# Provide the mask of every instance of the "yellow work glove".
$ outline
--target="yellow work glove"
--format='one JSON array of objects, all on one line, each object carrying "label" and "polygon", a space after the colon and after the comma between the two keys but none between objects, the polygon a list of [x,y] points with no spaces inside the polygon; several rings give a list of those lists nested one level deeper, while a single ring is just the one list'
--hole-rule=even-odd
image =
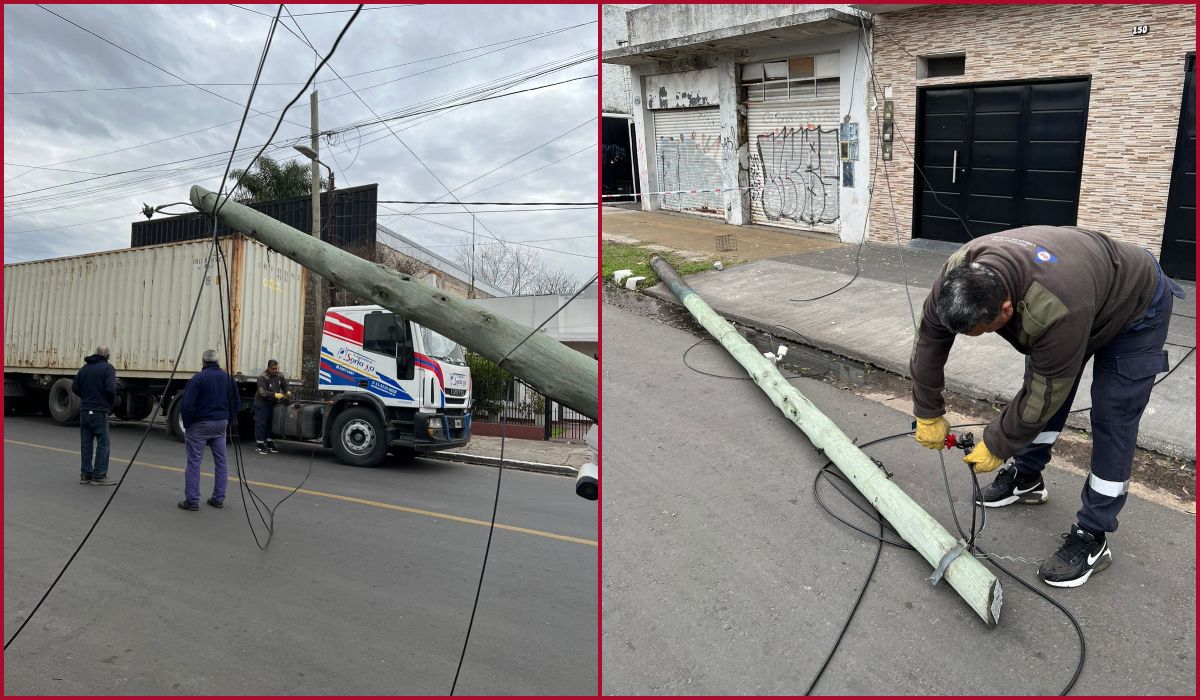
[{"label": "yellow work glove", "polygon": [[278,393],[278,392],[274,394],[274,397],[278,400],[280,400],[284,398],[284,394],[282,393]]},{"label": "yellow work glove", "polygon": [[972,468],[975,473],[982,473],[991,472],[1003,464],[1003,460],[990,452],[983,441],[981,439],[974,449],[964,457],[964,461]]},{"label": "yellow work glove", "polygon": [[921,445],[931,449],[943,449],[945,445],[945,440],[950,428],[948,421],[943,417],[929,418],[921,418],[917,417],[916,424],[915,440]]}]

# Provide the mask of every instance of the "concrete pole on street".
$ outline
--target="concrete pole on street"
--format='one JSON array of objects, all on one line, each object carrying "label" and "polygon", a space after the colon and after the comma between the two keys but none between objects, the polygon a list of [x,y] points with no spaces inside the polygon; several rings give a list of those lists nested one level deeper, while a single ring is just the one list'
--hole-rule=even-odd
[{"label": "concrete pole on street", "polygon": [[[366,260],[307,235],[262,213],[230,200],[223,200],[218,219],[234,230],[249,235],[335,284],[459,343],[498,364],[545,395],[594,420],[598,420],[598,368],[596,360],[572,349],[540,332],[531,334],[532,328],[482,309],[476,305],[448,296],[445,292],[413,280],[410,276]],[[199,186],[192,186],[189,201],[200,211],[214,213],[217,202],[216,194]]]},{"label": "concrete pole on street", "polygon": [[780,410],[805,433],[812,443],[828,457],[903,539],[913,546],[935,570],[935,577],[940,573],[990,628],[998,623],[1002,600],[1002,589],[999,580],[959,541],[906,494],[819,409],[784,378],[775,365],[739,334],[734,327],[704,302],[679,276],[666,260],[656,255],[651,257],[651,266],[676,297],[706,329],[719,341]]}]

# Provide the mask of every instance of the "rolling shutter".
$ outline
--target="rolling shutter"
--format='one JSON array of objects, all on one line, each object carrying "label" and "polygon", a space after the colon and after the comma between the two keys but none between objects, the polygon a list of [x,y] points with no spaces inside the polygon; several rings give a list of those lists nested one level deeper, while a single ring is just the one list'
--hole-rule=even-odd
[{"label": "rolling shutter", "polygon": [[815,98],[799,100],[751,102],[746,105],[750,151],[751,223],[836,233],[839,229],[840,162],[838,156],[838,126],[841,120],[839,106],[840,89],[838,79],[818,81]]},{"label": "rolling shutter", "polygon": [[[654,112],[654,125],[657,151],[658,191],[710,190],[722,187],[719,107],[700,109],[680,109],[658,110]],[[724,195],[718,192],[660,195],[661,208],[724,217]]]}]

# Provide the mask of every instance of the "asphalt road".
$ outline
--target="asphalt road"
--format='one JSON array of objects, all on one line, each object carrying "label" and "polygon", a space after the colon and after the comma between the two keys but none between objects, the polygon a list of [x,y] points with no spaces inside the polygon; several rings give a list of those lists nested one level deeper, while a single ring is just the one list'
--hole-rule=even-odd
[{"label": "asphalt road", "polygon": [[[876,543],[830,518],[813,500],[813,479],[825,460],[752,382],[708,377],[688,369],[680,358],[697,337],[607,304],[604,311],[604,468],[603,691],[612,694],[798,694],[804,692],[834,642],[871,566]],[[925,583],[931,568],[915,552],[886,547],[860,608],[814,693],[846,695],[991,694],[1056,694],[1069,682],[1080,650],[1074,630],[1059,611],[1003,575],[1004,603],[1000,624],[990,631],[947,584]],[[1008,561],[1010,569],[1059,600],[1079,620],[1086,638],[1087,660],[1073,694],[1124,695],[1195,694],[1195,517],[1131,496],[1111,540],[1115,563],[1078,590],[1049,589],[1036,580],[1037,564]],[[993,509],[979,543],[1006,556],[1041,558],[1056,549],[1078,509],[1079,477],[1052,467],[1045,472],[1051,499],[1046,505]],[[904,438],[865,449],[894,472],[894,482],[954,532],[937,455]],[[796,386],[858,443],[908,430],[911,417],[827,384],[801,379]],[[718,375],[742,372],[719,345],[705,345],[688,356],[693,365]],[[952,492],[961,515],[969,521],[970,479],[957,453],[947,456]],[[823,485],[822,496],[840,513],[872,531],[876,526]]]},{"label": "asphalt road", "polygon": [[[93,536],[44,605],[4,655],[6,694],[333,695],[445,694],[450,691],[478,579],[495,489],[496,469],[427,459],[375,469],[357,469],[338,464],[329,452],[281,441],[282,453],[265,457],[246,449],[245,464],[256,491],[273,505],[313,469],[304,489],[280,506],[270,547],[260,552],[251,535],[236,483],[231,480],[226,508],[184,512],[174,505],[182,498],[184,447],[155,429]],[[597,508],[576,496],[571,478],[505,470],[487,575],[457,694],[595,694],[597,686]],[[12,635],[82,538],[112,488],[78,485],[78,430],[39,418],[4,420],[5,639]],[[136,426],[114,426],[112,476],[119,476],[142,433]],[[200,482],[205,499],[213,488],[210,475]]]}]

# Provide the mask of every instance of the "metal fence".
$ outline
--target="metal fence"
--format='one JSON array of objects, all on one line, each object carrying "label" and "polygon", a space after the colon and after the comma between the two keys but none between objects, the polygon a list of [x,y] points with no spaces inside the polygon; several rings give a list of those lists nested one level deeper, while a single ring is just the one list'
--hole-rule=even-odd
[{"label": "metal fence", "polygon": [[527,439],[582,441],[592,423],[591,419],[563,405],[544,396],[525,383],[515,378],[508,378],[505,385],[503,399],[485,408],[477,403],[472,413],[472,429],[479,434],[499,434],[498,429],[502,419],[506,425],[505,434],[509,437],[519,437]]}]

